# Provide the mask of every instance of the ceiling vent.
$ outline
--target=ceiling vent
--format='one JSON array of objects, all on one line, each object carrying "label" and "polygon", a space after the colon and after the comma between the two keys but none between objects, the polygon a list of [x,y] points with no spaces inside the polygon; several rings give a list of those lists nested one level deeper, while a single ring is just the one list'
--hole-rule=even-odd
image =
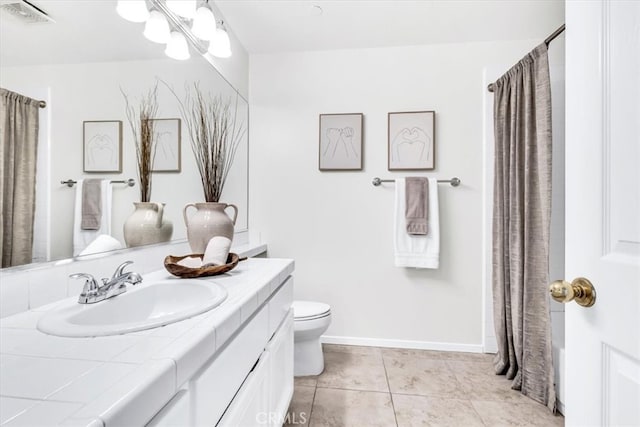
[{"label": "ceiling vent", "polygon": [[0,11],[3,17],[6,16],[10,16],[25,24],[31,24],[55,22],[52,18],[48,16],[46,12],[24,0],[0,0]]}]

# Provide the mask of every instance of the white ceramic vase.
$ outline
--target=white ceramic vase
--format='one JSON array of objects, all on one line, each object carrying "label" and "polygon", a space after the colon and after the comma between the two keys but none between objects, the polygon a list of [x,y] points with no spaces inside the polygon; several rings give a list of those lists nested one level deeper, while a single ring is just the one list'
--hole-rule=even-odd
[{"label": "white ceramic vase", "polygon": [[[217,236],[223,236],[228,238],[233,241],[234,231],[234,226],[237,218],[238,210],[236,206],[232,204],[208,202],[202,203],[190,203],[185,206],[183,212],[185,224],[187,228],[187,235],[190,246],[193,253],[198,254],[204,253],[207,245],[211,238]],[[231,207],[234,211],[233,218],[230,218],[224,210]],[[186,215],[189,207],[195,208],[197,211],[190,216]]]},{"label": "white ceramic vase", "polygon": [[166,242],[170,240],[173,232],[173,224],[163,216],[164,203],[146,202],[134,202],[135,210],[125,222],[123,230],[125,242],[128,247],[133,247],[151,244]]}]

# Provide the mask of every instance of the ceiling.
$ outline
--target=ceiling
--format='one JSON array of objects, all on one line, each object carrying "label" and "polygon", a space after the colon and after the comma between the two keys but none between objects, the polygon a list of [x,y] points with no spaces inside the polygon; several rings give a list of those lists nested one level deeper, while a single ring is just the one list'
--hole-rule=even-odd
[{"label": "ceiling", "polygon": [[[272,53],[293,51],[365,48],[421,44],[544,38],[564,22],[564,0],[332,0],[214,0],[215,5],[222,13],[228,27],[238,38],[249,53]],[[33,4],[47,12],[56,22],[40,24],[23,24],[3,11],[0,15],[0,66],[16,65],[57,64],[165,58],[163,46],[150,42],[142,36],[143,24],[131,23],[120,18],[115,11],[116,0],[29,0]]]},{"label": "ceiling", "polygon": [[249,53],[273,53],[291,51],[346,49],[428,44],[545,38],[564,22],[564,0],[320,0],[216,0],[215,4],[221,11],[230,27]]},{"label": "ceiling", "polygon": [[45,11],[56,23],[47,23],[25,24],[4,11],[0,12],[0,66],[22,65],[59,64],[165,58],[163,46],[149,41],[142,36],[143,24],[130,23],[118,16],[115,10],[116,0],[30,0],[30,3]]}]

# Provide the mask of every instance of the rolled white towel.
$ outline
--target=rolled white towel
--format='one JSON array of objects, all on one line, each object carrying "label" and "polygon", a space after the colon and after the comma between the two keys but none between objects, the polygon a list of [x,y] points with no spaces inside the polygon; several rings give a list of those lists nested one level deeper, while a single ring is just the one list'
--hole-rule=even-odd
[{"label": "rolled white towel", "polygon": [[198,257],[187,257],[177,262],[177,264],[190,268],[198,268],[202,267],[202,260]]},{"label": "rolled white towel", "polygon": [[113,250],[122,249],[122,244],[116,239],[109,235],[105,234],[102,234],[97,237],[83,250],[78,254],[79,256],[92,254],[109,251]]},{"label": "rolled white towel", "polygon": [[203,266],[213,266],[226,264],[232,241],[225,236],[215,236],[208,242],[202,261]]}]

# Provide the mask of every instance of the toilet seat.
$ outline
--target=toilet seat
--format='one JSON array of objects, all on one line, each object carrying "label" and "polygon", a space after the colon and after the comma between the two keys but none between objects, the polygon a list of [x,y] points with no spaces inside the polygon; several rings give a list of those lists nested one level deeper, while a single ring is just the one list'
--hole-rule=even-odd
[{"label": "toilet seat", "polygon": [[318,302],[308,301],[294,301],[292,305],[294,312],[294,321],[305,321],[317,319],[329,316],[330,314],[330,305]]}]

